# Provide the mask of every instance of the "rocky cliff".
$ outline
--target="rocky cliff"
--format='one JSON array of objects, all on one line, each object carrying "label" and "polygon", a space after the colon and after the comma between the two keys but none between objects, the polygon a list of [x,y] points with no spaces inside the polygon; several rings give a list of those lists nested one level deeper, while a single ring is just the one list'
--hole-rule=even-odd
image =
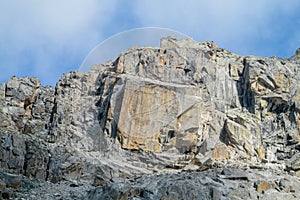
[{"label": "rocky cliff", "polygon": [[239,56],[220,48],[213,42],[196,43],[190,39],[179,40],[169,37],[161,39],[161,48],[146,47],[130,49],[124,52],[115,60],[95,66],[87,73],[75,71],[63,75],[55,88],[41,86],[37,79],[29,77],[21,78],[13,77],[0,86],[0,189],[2,198],[29,199],[274,199],[300,199],[300,85],[300,52],[288,59],[280,59],[275,57],[265,58],[250,56]]}]

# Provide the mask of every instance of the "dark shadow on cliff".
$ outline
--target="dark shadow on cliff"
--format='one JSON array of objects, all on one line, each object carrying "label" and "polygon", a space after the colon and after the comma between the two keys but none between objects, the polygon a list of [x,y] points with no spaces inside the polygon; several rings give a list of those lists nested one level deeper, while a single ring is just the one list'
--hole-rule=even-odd
[{"label": "dark shadow on cliff", "polygon": [[254,93],[251,89],[250,77],[249,72],[249,66],[247,63],[246,58],[244,58],[243,63],[244,66],[242,74],[239,78],[239,79],[236,83],[236,85],[238,93],[240,105],[244,108],[245,108],[251,113],[255,113],[255,97]]},{"label": "dark shadow on cliff", "polygon": [[[117,136],[117,127],[121,110],[122,104],[122,100],[124,95],[125,87],[126,83],[121,89],[121,93],[120,91],[117,95],[117,99],[119,99],[118,103],[114,106],[114,112],[113,110],[114,115],[112,119],[108,119],[108,112],[111,106],[110,104],[114,88],[116,85],[121,84],[118,82],[123,81],[119,78],[114,82],[109,83],[107,91],[103,91],[106,83],[105,82],[99,83],[99,87],[97,91],[97,95],[101,97],[97,103],[96,102],[96,106],[99,108],[98,119],[100,126],[101,127],[103,132],[107,131],[110,135],[111,138],[116,138]],[[106,124],[108,120],[112,120],[111,123],[111,130],[106,130]]]}]

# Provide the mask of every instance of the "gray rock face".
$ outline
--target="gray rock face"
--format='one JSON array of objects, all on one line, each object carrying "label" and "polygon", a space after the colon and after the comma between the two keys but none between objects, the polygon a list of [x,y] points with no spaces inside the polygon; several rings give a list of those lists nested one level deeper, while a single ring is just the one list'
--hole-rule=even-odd
[{"label": "gray rock face", "polygon": [[[76,71],[64,74],[54,89],[50,87],[44,87],[34,78],[12,78],[0,86],[0,140],[0,163],[1,167],[0,186],[3,198],[20,197],[24,194],[28,199],[32,199],[31,195],[40,194],[34,198],[47,199],[59,198],[68,199],[87,197],[91,199],[159,199],[240,199],[299,198],[300,154],[300,89],[298,85],[300,78],[298,70],[300,63],[298,53],[289,59],[265,58],[250,56],[240,56],[219,48],[212,42],[197,43],[189,39],[180,40],[170,37],[161,39],[161,48],[133,48],[121,53],[117,59],[94,67],[86,73]],[[9,185],[4,177],[11,174],[20,177],[17,187]],[[28,188],[32,181],[40,181],[34,188]],[[43,194],[41,187],[46,187],[45,191],[50,191]],[[61,193],[54,195],[56,189]],[[53,191],[53,195],[47,195]]]},{"label": "gray rock face", "polygon": [[242,170],[226,168],[222,169],[219,168],[211,170],[211,169],[201,173],[193,172],[186,172],[158,175],[147,177],[142,177],[132,181],[121,181],[111,182],[102,187],[98,187],[90,191],[89,194],[88,199],[273,199],[296,199],[298,195],[299,185],[292,183],[294,177],[287,175],[279,175],[275,173],[266,174],[258,170]]}]

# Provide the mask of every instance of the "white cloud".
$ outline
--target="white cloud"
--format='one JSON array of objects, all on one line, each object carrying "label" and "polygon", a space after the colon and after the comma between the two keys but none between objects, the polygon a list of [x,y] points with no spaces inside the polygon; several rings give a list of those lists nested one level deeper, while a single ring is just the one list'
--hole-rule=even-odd
[{"label": "white cloud", "polygon": [[148,26],[150,25],[168,27],[184,32],[197,40],[214,40],[221,46],[239,53],[250,53],[255,52],[259,54],[266,55],[270,53],[259,49],[260,42],[274,39],[280,36],[278,30],[284,28],[284,24],[279,24],[281,19],[299,13],[300,3],[298,0],[292,0],[287,2],[282,0],[276,1],[260,0],[252,1],[230,0],[225,1],[219,0],[202,1],[196,0],[183,1],[179,0],[165,1],[146,0],[144,1],[136,1],[133,3],[137,17],[139,18],[142,24]]},{"label": "white cloud", "polygon": [[[103,40],[103,35],[105,28],[112,18],[116,11],[115,11],[117,0],[107,0],[103,1],[91,0],[80,1],[82,0],[57,0],[47,1],[31,0],[23,1],[12,0],[8,1],[1,1],[0,6],[0,38],[4,41],[0,46],[0,59],[3,60],[10,57],[10,61],[0,62],[0,69],[9,67],[16,69],[6,70],[7,74],[1,74],[1,81],[6,77],[14,75],[9,73],[21,72],[15,74],[23,74],[21,68],[28,64],[30,64],[36,68],[29,74],[39,76],[47,83],[51,83],[59,78],[58,74],[64,72],[62,65],[68,63],[71,65],[83,59],[85,54],[99,41]],[[28,59],[19,59],[26,57],[27,54]],[[22,63],[24,60],[29,63]],[[56,69],[60,73],[55,73]],[[74,63],[70,63],[71,59]],[[63,58],[67,56],[70,58]]]},{"label": "white cloud", "polygon": [[226,0],[212,0],[208,1],[196,0],[166,0],[162,1],[156,0],[134,0],[130,1],[112,0],[104,0],[100,1],[94,0],[54,0],[50,1],[30,0],[22,1],[10,0],[0,2],[0,82],[13,75],[29,75],[37,76],[47,84],[54,84],[62,73],[70,70],[77,69],[90,50],[112,33],[116,33],[127,29],[146,26],[170,28],[192,36],[196,41],[213,40],[220,46],[239,54],[253,54],[267,56],[277,53],[288,56],[294,53],[300,42],[300,31],[299,20],[300,0],[283,1],[255,0]]}]

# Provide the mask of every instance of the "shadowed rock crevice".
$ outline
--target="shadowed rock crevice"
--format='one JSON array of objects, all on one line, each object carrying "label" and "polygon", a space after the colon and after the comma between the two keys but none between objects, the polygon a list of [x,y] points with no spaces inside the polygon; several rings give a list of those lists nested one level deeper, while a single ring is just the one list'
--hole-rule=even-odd
[{"label": "shadowed rock crevice", "polygon": [[249,67],[250,67],[247,62],[247,60],[248,59],[244,58],[243,63],[244,67],[243,70],[242,75],[237,82],[237,87],[239,98],[240,103],[242,107],[246,108],[250,113],[255,113],[255,107],[254,109],[255,99],[254,94],[252,90],[251,89],[250,77],[249,72]]},{"label": "shadowed rock crevice", "polygon": [[113,121],[112,123],[111,136],[112,138],[116,138],[118,135],[118,125],[120,118],[121,111],[122,107],[123,101],[126,85],[126,79],[124,80],[118,79],[115,84],[122,85],[116,97],[118,100],[115,106],[113,111],[114,115]]},{"label": "shadowed rock crevice", "polygon": [[[99,101],[97,101],[96,105],[98,108],[98,113],[99,111],[98,118],[100,126],[101,127],[103,132],[106,133],[104,132],[110,133],[110,137],[115,138],[116,138],[117,134],[117,122],[114,121],[117,119],[111,119],[113,118],[108,119],[108,114],[110,107],[111,99],[115,85],[116,85],[119,79],[117,78],[118,79],[113,79],[111,83],[108,83],[108,86],[107,86],[105,82],[99,83],[101,84],[99,88],[98,89],[97,96],[101,96],[100,97]],[[109,120],[111,124],[112,125],[111,130],[105,130],[107,129],[106,122]],[[103,80],[110,80],[107,78]],[[107,87],[109,88],[105,88],[105,87]]]}]

